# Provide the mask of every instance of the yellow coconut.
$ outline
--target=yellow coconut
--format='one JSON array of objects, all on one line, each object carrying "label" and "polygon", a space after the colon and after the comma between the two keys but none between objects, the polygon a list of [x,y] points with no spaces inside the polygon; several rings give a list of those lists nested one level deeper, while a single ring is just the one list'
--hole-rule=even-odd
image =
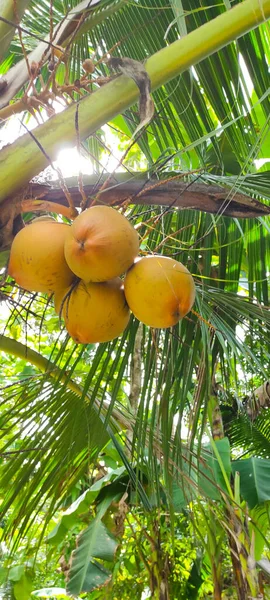
[{"label": "yellow coconut", "polygon": [[162,256],[155,256],[154,255],[138,259],[128,272],[124,281],[124,287],[126,299],[129,306],[136,317],[146,325],[157,328],[166,328],[174,325],[190,311],[195,299],[195,284],[192,276],[186,267],[181,263],[171,258]]},{"label": "yellow coconut", "polygon": [[8,270],[9,275],[13,277],[18,285],[26,290],[39,292],[50,293],[59,288],[68,287],[75,278],[74,275],[67,265],[64,254],[64,244],[66,236],[70,228],[69,225],[50,220],[37,220],[18,232],[12,243]]},{"label": "yellow coconut", "polygon": [[71,227],[65,243],[65,254],[66,260],[71,270],[79,277],[85,281],[101,282],[109,280],[121,275],[131,266],[138,253],[139,247],[139,243],[138,234],[126,218],[113,208],[105,206],[94,206],[81,213],[74,221]]},{"label": "yellow coconut", "polygon": [[130,316],[130,312],[126,302],[123,287],[123,283],[119,277],[109,281],[100,283],[86,283],[81,280],[76,286],[70,289],[70,293],[65,290],[60,293],[56,291],[55,298],[55,304],[56,310],[61,311],[61,315],[64,319],[67,330],[75,342],[85,344],[110,341],[121,334],[127,326]]}]

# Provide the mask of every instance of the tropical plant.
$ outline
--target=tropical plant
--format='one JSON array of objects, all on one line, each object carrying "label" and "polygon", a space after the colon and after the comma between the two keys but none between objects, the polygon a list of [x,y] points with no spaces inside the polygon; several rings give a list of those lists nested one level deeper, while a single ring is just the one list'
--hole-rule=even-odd
[{"label": "tropical plant", "polygon": [[[101,598],[207,598],[261,598],[269,592],[266,582],[269,553],[269,408],[257,414],[246,400],[269,379],[269,195],[269,34],[270,0],[253,0],[231,3],[227,0],[202,7],[199,0],[183,1],[73,0],[28,1],[4,0],[0,8],[1,57],[0,113],[3,147],[0,153],[0,230],[2,383],[1,388],[1,491],[3,522],[2,582],[8,598],[61,597],[66,591],[74,597]],[[192,271],[196,285],[196,300],[192,311],[173,328],[158,331],[141,325],[134,317],[123,335],[110,343],[83,346],[74,344],[61,327],[50,297],[21,290],[5,272],[12,238],[38,212],[48,212],[67,222],[93,201],[120,207],[139,233],[142,253],[159,253],[178,259]],[[135,103],[144,99],[133,79],[124,75],[111,78],[107,55],[141,61],[150,79],[155,107],[154,118],[138,131],[141,115]],[[76,145],[78,156],[86,157],[93,175],[64,178],[55,160],[61,147]],[[52,567],[49,576],[43,568],[48,552]],[[51,576],[61,555],[57,576]]]}]

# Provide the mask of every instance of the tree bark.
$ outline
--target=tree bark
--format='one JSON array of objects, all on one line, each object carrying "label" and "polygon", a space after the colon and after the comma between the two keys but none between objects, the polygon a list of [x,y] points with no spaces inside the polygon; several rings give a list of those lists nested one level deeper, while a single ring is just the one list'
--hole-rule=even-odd
[{"label": "tree bark", "polygon": [[222,589],[220,581],[220,576],[219,576],[217,567],[215,563],[213,558],[212,568],[212,572],[214,587],[214,597],[213,595],[214,600],[222,600]]},{"label": "tree bark", "polygon": [[246,411],[251,420],[254,421],[260,412],[265,408],[270,408],[270,380],[266,381],[259,387],[249,396],[245,399],[245,403]]},{"label": "tree bark", "polygon": [[247,600],[248,595],[248,591],[246,579],[243,576],[241,564],[239,559],[239,555],[237,546],[233,536],[228,532],[228,537],[229,541],[231,558],[235,580],[236,590],[238,600]]},{"label": "tree bark", "polygon": [[[131,203],[142,205],[165,206],[175,208],[185,208],[199,210],[210,213],[239,218],[253,218],[270,215],[270,207],[240,192],[231,192],[230,188],[200,183],[189,183],[181,181],[177,178],[166,180],[149,179],[143,175],[138,175],[115,174],[107,187],[100,193],[98,203],[110,205],[120,205],[130,199]],[[56,202],[67,205],[67,201],[62,190],[58,187],[44,186],[34,183],[29,185],[29,197],[40,198],[46,201]],[[84,191],[90,202],[94,199],[108,177],[84,176]],[[76,206],[80,206],[81,198],[76,177],[65,180]]]}]

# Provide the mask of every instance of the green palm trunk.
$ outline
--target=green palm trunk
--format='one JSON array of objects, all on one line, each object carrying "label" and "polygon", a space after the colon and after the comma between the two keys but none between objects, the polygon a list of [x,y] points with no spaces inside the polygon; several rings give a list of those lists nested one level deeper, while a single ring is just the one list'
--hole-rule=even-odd
[{"label": "green palm trunk", "polygon": [[[75,117],[77,109],[80,137],[84,139],[95,132],[99,128],[138,100],[139,91],[134,83],[125,77],[121,76],[104,87],[79,102],[78,106],[73,104],[63,112],[51,118],[44,124],[35,129],[34,135],[36,140],[28,134],[19,139],[10,146],[3,149],[0,154],[0,177],[1,181],[0,198],[0,203],[20,188],[49,164],[47,156],[54,160],[58,152],[62,148],[64,139],[65,146],[74,144],[76,140]],[[160,87],[187,69],[262,23],[270,17],[270,0],[246,0],[231,10],[225,12],[220,16],[155,54],[147,60],[146,68],[151,80],[153,90]]]}]

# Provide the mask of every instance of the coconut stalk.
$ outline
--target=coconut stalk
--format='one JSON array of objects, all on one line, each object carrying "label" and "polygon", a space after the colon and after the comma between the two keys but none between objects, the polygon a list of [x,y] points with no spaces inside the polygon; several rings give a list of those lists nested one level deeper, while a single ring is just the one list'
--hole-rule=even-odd
[{"label": "coconut stalk", "polygon": [[[240,191],[231,193],[231,188],[222,186],[196,182],[188,184],[181,180],[181,174],[172,174],[165,180],[146,177],[144,173],[140,173],[133,176],[125,173],[117,173],[109,185],[104,186],[108,176],[84,175],[83,180],[85,195],[89,198],[95,198],[98,194],[98,200],[103,204],[120,206],[126,202],[128,198],[132,199],[131,203],[144,205],[194,209],[215,214],[222,212],[223,216],[239,218],[253,218],[270,215],[270,207]],[[47,210],[58,213],[58,204],[64,210],[63,204],[68,211],[68,203],[63,191],[57,182],[52,182],[48,185],[36,183],[29,184],[28,192],[25,192],[19,212],[21,212],[24,204],[27,210],[32,211],[37,203],[36,199],[40,199],[40,210],[46,210],[45,202],[53,204]],[[75,207],[79,207],[82,199],[77,178],[72,177],[64,179],[70,192]],[[31,198],[33,203],[30,209]],[[64,215],[70,218],[69,213]]]},{"label": "coconut stalk", "polygon": [[[22,18],[25,11],[30,3],[30,0],[20,0],[16,2],[16,0],[0,0],[0,38],[1,42],[0,49],[0,60],[1,62],[14,36],[16,27],[9,23],[17,24]],[[10,20],[10,23],[6,22]]]},{"label": "coconut stalk", "polygon": [[[76,141],[75,117],[78,109],[78,124],[81,139],[85,139],[110,120],[136,102],[139,96],[139,91],[135,83],[125,76],[120,76],[95,92],[85,97],[77,103],[73,104],[61,113],[54,116],[34,130],[34,134],[26,134],[2,150],[0,154],[0,177],[1,181],[0,202],[22,187],[49,164],[51,160],[55,160],[58,152],[64,146],[73,146]],[[262,23],[270,17],[270,0],[246,0],[230,10],[225,12],[186,36],[151,56],[146,62],[145,67],[151,79],[152,89],[160,87],[189,68]]]}]

